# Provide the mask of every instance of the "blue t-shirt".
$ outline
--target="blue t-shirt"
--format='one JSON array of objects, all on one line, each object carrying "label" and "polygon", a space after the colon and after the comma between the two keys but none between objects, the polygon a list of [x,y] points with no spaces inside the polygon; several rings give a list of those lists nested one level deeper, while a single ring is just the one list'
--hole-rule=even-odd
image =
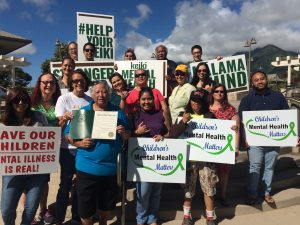
[{"label": "blue t-shirt", "polygon": [[[123,141],[120,135],[117,135],[116,140],[104,140],[100,139],[94,140],[95,144],[92,148],[86,149],[81,148],[77,148],[76,161],[75,166],[76,164],[76,170],[90,174],[98,176],[109,176],[116,175],[117,171],[117,156],[120,151],[121,153]],[[118,120],[117,125],[123,125],[127,131],[129,129],[129,124],[127,118],[125,114],[121,109],[116,106],[109,103],[107,111],[118,111]],[[93,110],[94,100],[87,105],[80,109]],[[70,125],[68,125],[65,130],[65,134],[68,134],[70,129]]]}]

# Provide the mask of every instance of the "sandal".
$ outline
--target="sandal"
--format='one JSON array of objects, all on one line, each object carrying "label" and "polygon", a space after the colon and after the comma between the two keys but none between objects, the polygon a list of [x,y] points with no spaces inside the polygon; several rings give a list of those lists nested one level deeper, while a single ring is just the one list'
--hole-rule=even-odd
[{"label": "sandal", "polygon": [[266,202],[266,203],[271,204],[275,204],[275,200],[273,199],[271,195],[266,195],[265,194],[264,199]]}]

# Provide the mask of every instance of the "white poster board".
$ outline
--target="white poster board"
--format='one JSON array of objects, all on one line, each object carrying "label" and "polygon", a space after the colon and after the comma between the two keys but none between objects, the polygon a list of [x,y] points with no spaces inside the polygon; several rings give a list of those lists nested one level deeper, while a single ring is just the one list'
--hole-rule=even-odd
[{"label": "white poster board", "polygon": [[167,83],[165,79],[165,75],[167,74],[167,60],[135,60],[133,61],[115,61],[115,65],[116,64],[118,69],[117,72],[121,74],[124,79],[126,80],[127,84],[133,87],[135,86],[135,72],[137,69],[141,69],[145,70],[148,74],[149,75],[148,84],[149,87],[158,89],[162,94],[165,98],[167,95]]},{"label": "white poster board", "polygon": [[191,161],[197,161],[212,162],[230,164],[235,164],[235,132],[232,128],[236,123],[235,121],[231,120],[209,119],[194,118],[189,121],[186,129],[180,137],[181,138],[185,139],[186,143],[190,145],[187,158]]},{"label": "white poster board", "polygon": [[[249,81],[246,62],[244,53],[243,55],[238,55],[229,57],[225,57],[220,60],[216,60],[216,59],[205,61],[208,64],[210,72],[210,78],[216,82],[216,83],[220,83],[225,85],[228,92],[240,92],[249,90]],[[190,63],[190,71],[192,71],[192,75],[196,72],[195,70],[199,62]]]},{"label": "white poster board", "polygon": [[114,61],[115,57],[115,40],[114,35],[115,37],[114,24],[114,16],[109,15],[95,14],[81,12],[77,12],[77,30],[78,52],[78,61],[84,61],[85,59],[83,52],[83,47],[85,43],[89,42],[94,44],[95,48],[94,61]]},{"label": "white poster board", "polygon": [[170,183],[185,183],[186,167],[186,152],[187,147],[186,143],[182,140],[176,139],[165,139],[159,142],[155,142],[152,138],[129,138],[128,151],[127,176],[127,181],[142,181],[147,182]]},{"label": "white poster board", "polygon": [[57,172],[59,165],[59,155],[61,139],[61,127],[45,127],[5,126],[0,128],[0,175],[18,175],[41,174]]},{"label": "white poster board", "polygon": [[270,111],[243,111],[243,121],[246,134],[246,140],[250,146],[296,146],[298,138],[298,131],[297,110],[274,110]]}]

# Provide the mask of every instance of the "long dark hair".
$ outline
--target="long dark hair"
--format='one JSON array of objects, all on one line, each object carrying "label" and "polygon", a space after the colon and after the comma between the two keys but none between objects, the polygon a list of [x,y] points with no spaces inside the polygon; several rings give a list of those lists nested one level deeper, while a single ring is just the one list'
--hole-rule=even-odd
[{"label": "long dark hair", "polygon": [[206,72],[205,79],[208,83],[209,84],[210,84],[212,80],[209,77],[210,73],[209,68],[207,64],[208,63],[202,62],[200,62],[197,66],[195,70],[194,72],[193,70],[193,75],[192,79],[190,83],[194,86],[196,87],[198,82],[199,82],[200,79],[198,75],[198,71],[200,66],[204,65],[206,69]]},{"label": "long dark hair", "polygon": [[211,90],[211,94],[209,98],[209,103],[211,106],[214,102],[213,93],[214,95],[215,89],[216,89],[220,87],[223,87],[224,91],[224,96],[223,103],[228,104],[229,104],[228,101],[227,89],[226,89],[225,85],[221,84],[217,84],[213,86]]},{"label": "long dark hair", "polygon": [[86,82],[86,86],[84,90],[84,92],[88,91],[89,87],[91,83],[86,73],[81,69],[78,69],[74,70],[70,78],[69,80],[68,78],[68,84],[69,92],[72,92],[73,90],[72,82],[73,76],[73,75],[77,73],[81,75],[85,80]]},{"label": "long dark hair", "polygon": [[29,94],[27,92],[24,88],[20,87],[16,87],[8,89],[8,94],[6,99],[5,108],[2,119],[2,123],[7,126],[10,126],[17,125],[18,120],[15,114],[13,107],[13,100],[17,97],[21,97],[27,99],[27,107],[24,116],[23,124],[21,125],[25,125],[27,126],[31,123],[32,119],[31,103]]},{"label": "long dark hair", "polygon": [[109,80],[112,85],[112,78],[117,77],[119,77],[121,79],[125,90],[129,90],[127,88],[127,83],[123,77],[122,76],[122,75],[117,72],[114,73],[109,76]]},{"label": "long dark hair", "polygon": [[42,95],[40,87],[41,80],[42,76],[47,75],[51,75],[52,78],[55,82],[55,91],[52,96],[52,100],[54,105],[56,104],[58,98],[61,94],[61,91],[57,80],[55,76],[51,73],[45,72],[47,73],[42,73],[38,78],[35,86],[32,92],[31,99],[31,103],[33,107],[35,107],[39,104],[41,103]]}]

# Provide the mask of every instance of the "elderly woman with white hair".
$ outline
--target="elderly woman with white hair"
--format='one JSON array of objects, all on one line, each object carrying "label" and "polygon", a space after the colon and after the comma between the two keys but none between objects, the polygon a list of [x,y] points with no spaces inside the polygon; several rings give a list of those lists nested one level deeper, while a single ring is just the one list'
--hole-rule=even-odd
[{"label": "elderly woman with white hair", "polygon": [[106,81],[99,81],[92,87],[92,95],[93,101],[88,105],[81,108],[85,110],[104,111],[117,111],[118,113],[117,128],[116,126],[117,136],[115,140],[109,140],[85,138],[80,140],[71,139],[69,135],[70,125],[66,128],[65,132],[67,140],[73,145],[77,147],[76,164],[77,183],[78,203],[78,212],[83,225],[89,225],[93,224],[93,216],[98,210],[100,217],[99,225],[106,225],[107,223],[108,212],[116,207],[116,201],[118,193],[117,188],[117,180],[116,176],[117,172],[117,156],[122,148],[122,142],[128,139],[130,134],[128,121],[124,112],[119,108],[109,102],[111,95],[111,89]]}]

